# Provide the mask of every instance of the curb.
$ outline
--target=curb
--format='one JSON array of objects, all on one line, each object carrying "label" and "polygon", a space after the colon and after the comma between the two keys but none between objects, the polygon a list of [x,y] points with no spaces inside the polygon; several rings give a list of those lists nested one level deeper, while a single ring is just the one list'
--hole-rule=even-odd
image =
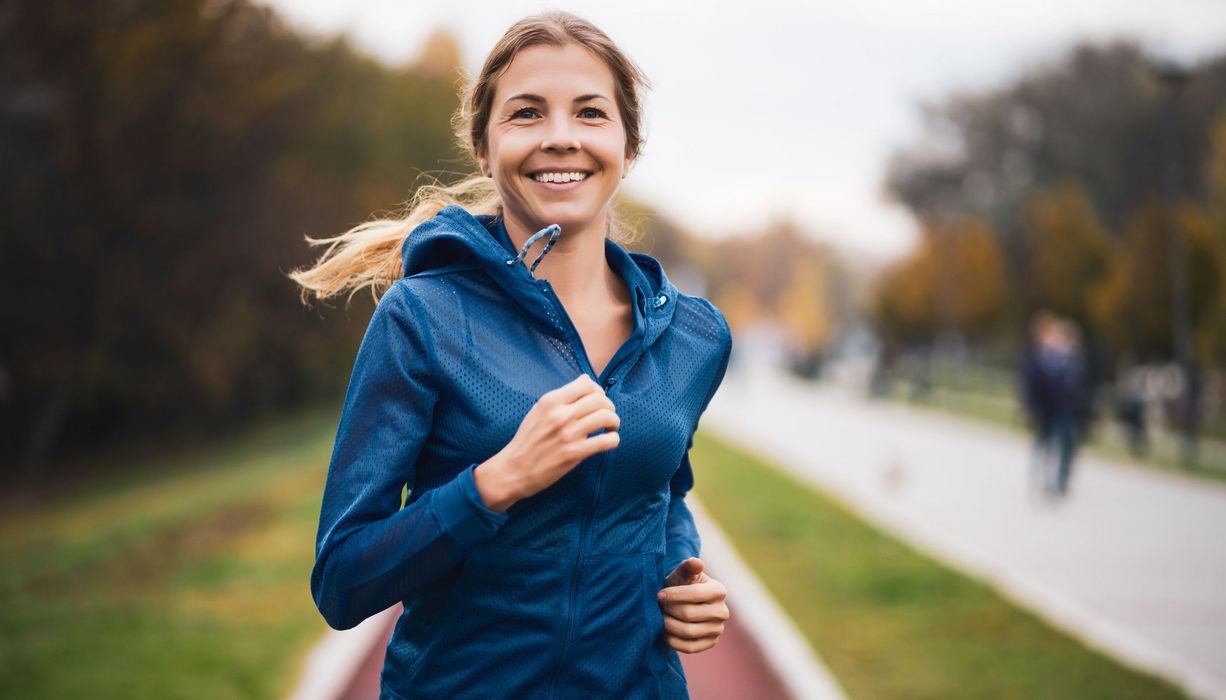
[{"label": "curb", "polygon": [[732,546],[727,537],[691,491],[686,500],[702,538],[702,560],[715,571],[730,592],[729,601],[735,604],[736,619],[751,636],[778,679],[796,700],[844,700],[846,695],[799,630]]},{"label": "curb", "polygon": [[357,675],[364,669],[366,661],[386,639],[390,629],[398,616],[401,607],[397,604],[367,619],[352,629],[340,631],[330,629],[311,650],[303,663],[301,676],[294,691],[288,696],[288,700],[334,700],[345,697],[358,680]]}]

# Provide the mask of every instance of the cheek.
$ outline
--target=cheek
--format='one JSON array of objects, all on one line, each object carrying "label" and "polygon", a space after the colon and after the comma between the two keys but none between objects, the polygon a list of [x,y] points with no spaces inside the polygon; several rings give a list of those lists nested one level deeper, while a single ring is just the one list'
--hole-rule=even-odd
[{"label": "cheek", "polygon": [[485,149],[487,167],[494,171],[506,169],[510,165],[509,161],[513,160],[512,156],[515,151],[515,141],[514,134],[508,134],[492,129],[488,133]]},{"label": "cheek", "polygon": [[599,138],[591,142],[591,148],[598,151],[599,160],[603,162],[606,168],[615,171],[619,170],[624,174],[627,167],[628,159],[626,155],[626,140],[621,134],[613,135],[602,134]]}]

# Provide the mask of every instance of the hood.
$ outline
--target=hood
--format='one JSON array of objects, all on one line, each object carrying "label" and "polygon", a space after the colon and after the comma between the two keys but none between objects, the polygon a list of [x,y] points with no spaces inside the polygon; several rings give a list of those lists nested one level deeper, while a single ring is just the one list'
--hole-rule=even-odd
[{"label": "hood", "polygon": [[[540,327],[556,337],[563,338],[568,333],[565,320],[558,318],[547,294],[549,282],[533,277],[534,264],[547,255],[556,236],[550,236],[547,228],[533,237],[523,251],[516,251],[499,216],[473,215],[458,205],[444,207],[434,218],[421,224],[407,236],[402,246],[403,273],[405,277],[450,267],[476,267],[484,271]],[[648,255],[627,252],[618,243],[605,238],[605,254],[611,268],[623,278],[629,288],[635,312],[636,327],[645,330],[645,344],[651,345],[671,322],[678,295],[676,288],[669,282],[660,263]],[[541,238],[547,239],[531,269],[525,264],[528,251]]]}]

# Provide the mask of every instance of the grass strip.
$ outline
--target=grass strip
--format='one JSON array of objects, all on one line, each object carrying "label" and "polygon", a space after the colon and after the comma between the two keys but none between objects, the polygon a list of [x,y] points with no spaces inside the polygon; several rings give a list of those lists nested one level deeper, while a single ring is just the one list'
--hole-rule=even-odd
[{"label": "grass strip", "polygon": [[697,473],[696,492],[741,554],[796,623],[852,698],[1098,698],[1107,699],[1184,697],[1180,691],[1164,681],[1126,667],[1084,645],[1009,602],[984,583],[955,572],[861,521],[840,503],[795,480],[760,459],[704,431],[697,436],[691,457]]},{"label": "grass strip", "polygon": [[84,486],[81,492],[3,518],[0,527],[0,667],[0,697],[41,698],[81,697],[164,698],[266,698],[286,695],[306,651],[326,629],[311,600],[308,581],[314,553],[313,544],[335,415],[314,414],[295,418],[199,454],[170,456]]}]

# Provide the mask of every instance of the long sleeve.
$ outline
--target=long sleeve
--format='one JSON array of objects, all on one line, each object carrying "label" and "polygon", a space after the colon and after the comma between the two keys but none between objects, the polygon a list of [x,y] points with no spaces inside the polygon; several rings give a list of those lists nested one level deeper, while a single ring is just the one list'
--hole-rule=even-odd
[{"label": "long sleeve", "polygon": [[416,461],[431,428],[437,396],[430,361],[429,332],[424,313],[415,308],[416,300],[404,282],[393,285],[378,304],[361,343],[348,387],[323,494],[311,588],[315,603],[330,627],[346,630],[428,585],[460,561],[476,545],[490,538],[509,516],[486,508],[476,489],[470,464],[449,482],[422,494],[402,509],[401,496],[404,486],[413,487]]},{"label": "long sleeve", "polygon": [[670,484],[670,499],[665,528],[665,574],[671,573],[681,562],[692,556],[699,556],[701,549],[701,540],[692,515],[685,501],[685,495],[693,487],[693,476],[688,454],[692,440]]},{"label": "long sleeve", "polygon": [[[686,558],[699,556],[701,551],[701,539],[690,511],[685,502],[685,496],[693,488],[694,476],[688,453],[693,446],[693,433],[691,433],[679,466],[670,482],[670,499],[665,528],[665,573],[670,573]],[[718,364],[700,411],[700,416],[706,409],[725,376],[732,349],[732,339],[730,330],[722,314],[714,306],[710,306],[723,327],[723,340]]]}]

